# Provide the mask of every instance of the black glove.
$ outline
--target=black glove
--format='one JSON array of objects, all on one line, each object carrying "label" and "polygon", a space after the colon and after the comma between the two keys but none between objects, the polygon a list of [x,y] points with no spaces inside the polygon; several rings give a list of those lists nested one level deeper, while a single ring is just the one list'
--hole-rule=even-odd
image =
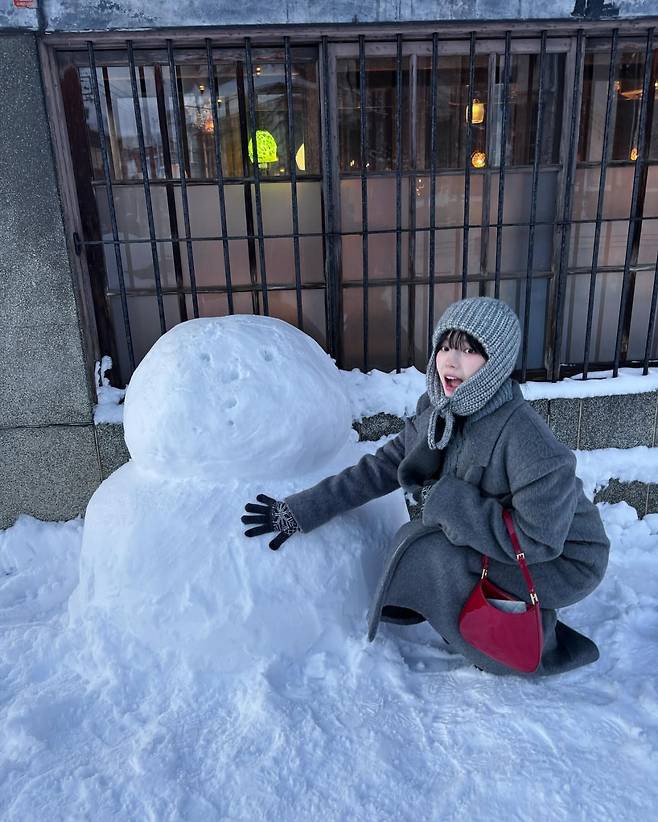
[{"label": "black glove", "polygon": [[254,516],[242,516],[241,521],[246,524],[254,524],[258,525],[245,531],[245,536],[253,537],[272,532],[280,532],[269,544],[270,549],[277,550],[292,534],[301,531],[292,513],[285,502],[276,500],[263,494],[259,494],[256,499],[263,504],[259,505],[248,503],[244,506],[246,511],[255,514]]}]

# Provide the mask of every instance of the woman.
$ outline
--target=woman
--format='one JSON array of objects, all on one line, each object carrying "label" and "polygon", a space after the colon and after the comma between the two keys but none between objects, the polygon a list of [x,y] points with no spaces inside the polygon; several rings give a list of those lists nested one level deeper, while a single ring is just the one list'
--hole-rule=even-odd
[{"label": "woman", "polygon": [[369,638],[373,640],[380,620],[407,624],[427,620],[457,651],[483,670],[508,674],[512,670],[479,652],[462,638],[458,624],[461,609],[481,574],[481,553],[489,556],[489,579],[523,601],[530,598],[501,513],[508,508],[539,596],[544,636],[542,659],[535,675],[559,673],[597,660],[599,651],[592,641],[557,620],[556,610],[581,600],[599,584],[607,566],[609,546],[597,508],[584,495],[581,482],[575,475],[575,458],[523,398],[519,386],[510,377],[518,355],[521,334],[517,316],[503,301],[480,296],[449,305],[436,326],[426,377],[427,392],[419,398],[415,416],[407,422],[402,432],[372,455],[365,456],[356,465],[280,502],[259,494],[260,505],[247,504],[243,523],[258,524],[246,536],[280,531],[269,547],[276,549],[293,533],[310,531],[336,515],[401,487],[422,504],[422,515],[399,529],[383,572],[369,618]]}]

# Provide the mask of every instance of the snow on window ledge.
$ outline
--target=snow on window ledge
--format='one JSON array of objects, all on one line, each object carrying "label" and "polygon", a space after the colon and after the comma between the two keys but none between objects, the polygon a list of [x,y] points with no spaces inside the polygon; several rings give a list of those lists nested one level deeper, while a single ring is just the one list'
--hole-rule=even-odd
[{"label": "snow on window ledge", "polygon": [[[353,419],[358,420],[380,413],[388,413],[403,418],[414,414],[418,398],[425,390],[425,374],[414,367],[404,368],[398,375],[394,372],[386,373],[375,369],[365,374],[357,369],[340,372],[344,387],[350,402]],[[658,368],[650,368],[648,375],[642,375],[642,368],[620,368],[617,378],[613,378],[611,371],[591,372],[585,381],[581,375],[566,378],[557,383],[545,382],[528,382],[520,386],[526,400],[586,397],[644,393],[658,390]],[[96,366],[95,372],[98,403],[94,411],[95,424],[122,424],[125,390],[112,387],[104,374],[113,367],[111,358],[105,355]]]},{"label": "snow on window ledge", "polygon": [[96,362],[94,373],[97,397],[97,404],[94,408],[94,421],[95,425],[104,424],[123,424],[123,402],[125,395],[125,389],[121,389],[111,386],[109,380],[105,375],[112,367],[112,359],[108,356],[103,356],[100,362]]}]

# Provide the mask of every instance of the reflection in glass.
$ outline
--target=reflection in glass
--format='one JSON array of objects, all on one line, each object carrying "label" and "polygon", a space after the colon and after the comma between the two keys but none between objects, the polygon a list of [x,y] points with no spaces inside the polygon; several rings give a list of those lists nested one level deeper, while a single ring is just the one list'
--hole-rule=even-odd
[{"label": "reflection in glass", "polygon": [[[645,53],[643,49],[622,48],[619,52],[618,62],[615,68],[610,127],[610,161],[636,162],[639,143],[639,122],[642,100]],[[585,56],[578,156],[579,161],[601,162],[608,88],[609,51],[588,51]],[[654,103],[649,152],[649,158],[658,158],[658,108]],[[649,93],[655,98],[658,91],[653,77]]]}]

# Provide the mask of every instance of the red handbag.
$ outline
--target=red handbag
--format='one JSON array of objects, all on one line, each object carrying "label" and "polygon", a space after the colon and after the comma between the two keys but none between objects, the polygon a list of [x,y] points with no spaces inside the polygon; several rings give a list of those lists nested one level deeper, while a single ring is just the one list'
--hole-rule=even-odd
[{"label": "red handbag", "polygon": [[512,595],[495,585],[488,577],[489,557],[482,555],[482,577],[469,596],[460,614],[459,627],[462,637],[483,654],[517,671],[528,673],[536,671],[540,664],[543,647],[543,633],[539,602],[529,570],[515,531],[511,513],[504,509],[503,518],[515,551],[516,557],[528,587],[530,604],[525,604],[525,610],[518,613],[503,611],[490,603],[489,599],[518,601],[518,597]]}]

